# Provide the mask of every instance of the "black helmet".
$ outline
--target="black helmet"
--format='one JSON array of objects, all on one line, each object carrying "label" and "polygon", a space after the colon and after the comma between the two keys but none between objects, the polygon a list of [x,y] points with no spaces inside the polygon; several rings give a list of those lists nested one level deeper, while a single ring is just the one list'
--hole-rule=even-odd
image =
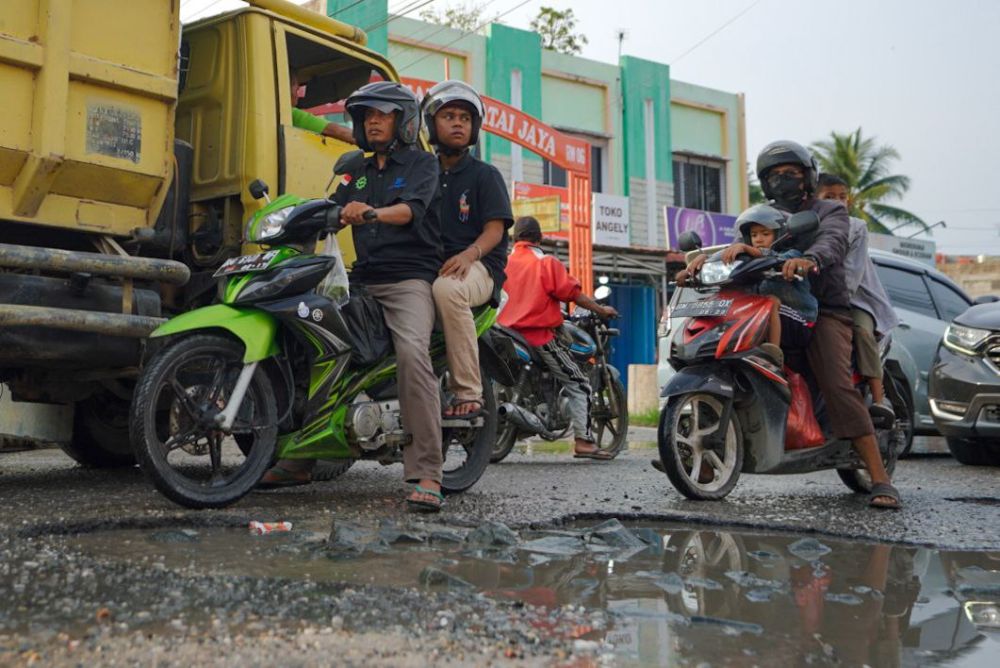
[{"label": "black helmet", "polygon": [[472,122],[472,128],[469,145],[475,145],[478,141],[478,137],[485,112],[481,97],[476,90],[464,82],[456,80],[445,80],[435,85],[427,92],[422,103],[424,121],[428,129],[430,143],[437,144],[436,129],[434,117],[439,110],[448,104],[461,103],[469,110],[473,117]]},{"label": "black helmet", "polygon": [[739,215],[736,221],[736,227],[745,244],[750,244],[750,226],[756,224],[775,231],[776,238],[785,230],[786,219],[783,213],[772,206],[764,204],[758,204],[747,209]]},{"label": "black helmet", "polygon": [[419,102],[415,94],[408,88],[397,82],[382,81],[367,84],[355,91],[345,100],[345,109],[352,117],[354,139],[358,146],[367,152],[375,149],[366,140],[364,125],[365,109],[374,108],[384,113],[396,111],[395,139],[408,146],[417,142],[420,126]]},{"label": "black helmet", "polygon": [[814,193],[817,185],[818,167],[815,159],[809,151],[798,143],[786,140],[779,140],[769,144],[762,149],[757,158],[756,169],[758,179],[765,195],[770,199],[774,199],[774,195],[770,191],[767,179],[767,174],[771,168],[783,164],[795,164],[802,167],[805,175],[805,188],[807,193]]}]

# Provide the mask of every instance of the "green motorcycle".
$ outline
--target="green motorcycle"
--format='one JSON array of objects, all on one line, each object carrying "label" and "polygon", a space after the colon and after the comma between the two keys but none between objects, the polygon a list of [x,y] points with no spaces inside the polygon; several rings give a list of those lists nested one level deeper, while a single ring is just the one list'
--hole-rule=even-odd
[{"label": "green motorcycle", "polygon": [[[187,508],[212,508],[230,505],[252,490],[276,458],[334,460],[340,473],[358,459],[374,459],[385,465],[402,461],[402,449],[410,439],[401,420],[396,383],[396,361],[389,344],[381,355],[372,352],[370,331],[385,324],[358,316],[338,285],[346,287],[346,275],[334,234],[340,227],[340,207],[327,199],[308,200],[285,194],[271,201],[265,184],[256,180],[250,187],[251,195],[268,203],[247,222],[246,240],[261,245],[263,253],[229,259],[218,270],[221,302],[174,317],[154,332],[133,400],[129,431],[140,466],[164,495]],[[464,492],[480,478],[488,464],[497,429],[496,402],[489,380],[484,385],[484,412],[475,418],[449,418],[442,421],[443,489],[446,493]],[[479,339],[483,378],[510,375],[483,337]],[[435,332],[430,353],[444,393],[446,365],[443,336]],[[473,311],[477,332],[484,337],[496,319],[497,310],[486,305]],[[326,254],[307,252],[326,238]],[[334,289],[315,289],[334,276]],[[358,355],[360,349],[369,349],[367,360]],[[343,158],[334,171],[344,173]]]}]

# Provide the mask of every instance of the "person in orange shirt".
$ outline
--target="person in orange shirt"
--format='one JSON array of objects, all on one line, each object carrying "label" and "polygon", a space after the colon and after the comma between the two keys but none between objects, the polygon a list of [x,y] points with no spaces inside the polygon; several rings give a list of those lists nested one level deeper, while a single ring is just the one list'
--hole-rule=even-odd
[{"label": "person in orange shirt", "polygon": [[558,258],[547,254],[539,247],[542,237],[540,225],[535,218],[529,216],[518,219],[513,229],[514,247],[507,264],[504,287],[509,299],[501,311],[498,320],[500,324],[514,330],[536,349],[549,371],[566,389],[569,400],[570,415],[575,437],[574,451],[575,457],[608,460],[613,458],[597,447],[590,430],[590,407],[591,389],[587,378],[564,348],[558,342],[555,331],[563,322],[561,304],[573,302],[605,318],[617,317],[618,313],[613,307],[600,304],[590,297],[582,294],[580,282],[569,274]]}]

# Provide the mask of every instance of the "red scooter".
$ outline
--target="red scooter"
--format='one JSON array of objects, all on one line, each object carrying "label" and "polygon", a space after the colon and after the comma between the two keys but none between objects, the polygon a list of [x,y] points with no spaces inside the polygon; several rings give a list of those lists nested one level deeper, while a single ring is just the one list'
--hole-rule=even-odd
[{"label": "red scooter", "polygon": [[[678,304],[679,289],[675,291],[669,316],[688,318],[671,337],[669,362],[677,372],[661,390],[661,398],[665,398],[658,425],[658,446],[661,466],[676,489],[690,499],[721,500],[733,490],[741,473],[789,474],[835,469],[844,483],[855,492],[870,493],[871,481],[850,441],[821,436],[818,445],[806,447],[786,439],[790,404],[794,401],[802,408],[810,398],[819,424],[827,435],[822,398],[804,382],[790,384],[790,366],[799,370],[808,382],[808,366],[804,360],[804,350],[786,350],[786,367],[780,369],[758,347],[766,341],[771,300],[748,289],[765,279],[779,277],[783,260],[773,256],[754,258],[743,255],[730,265],[721,261],[721,251],[709,256],[691,287],[701,297]],[[899,421],[876,425],[876,436],[886,470],[891,474],[905,442],[905,429]],[[785,232],[774,244],[775,251],[815,232],[819,223],[816,213],[807,210],[789,217]],[[896,415],[906,415],[906,407],[896,381],[887,372],[885,389]],[[702,242],[694,232],[687,232],[678,239],[682,251],[700,250]],[[870,403],[867,386],[855,375],[857,388]],[[880,344],[884,365],[890,344],[888,335]]]}]

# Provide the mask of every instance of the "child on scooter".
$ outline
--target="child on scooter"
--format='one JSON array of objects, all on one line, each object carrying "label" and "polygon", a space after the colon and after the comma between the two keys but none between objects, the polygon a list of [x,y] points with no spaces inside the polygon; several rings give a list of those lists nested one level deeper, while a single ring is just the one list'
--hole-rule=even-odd
[{"label": "child on scooter", "polygon": [[[780,367],[784,365],[784,355],[781,349],[806,349],[818,312],[818,302],[811,292],[807,278],[800,275],[790,282],[780,278],[772,278],[762,281],[757,288],[760,294],[772,296],[772,306],[768,332],[768,341],[760,346],[761,350]],[[786,260],[803,256],[800,252],[793,249],[777,252],[771,248],[785,227],[785,217],[780,211],[767,205],[757,205],[742,212],[735,224],[744,243],[735,243],[723,251],[722,260],[727,263],[733,263],[741,254],[757,258],[767,255],[775,255]],[[685,269],[678,273],[676,279],[679,285],[683,285],[689,278],[697,274],[708,257],[702,254],[694,258]]]}]

